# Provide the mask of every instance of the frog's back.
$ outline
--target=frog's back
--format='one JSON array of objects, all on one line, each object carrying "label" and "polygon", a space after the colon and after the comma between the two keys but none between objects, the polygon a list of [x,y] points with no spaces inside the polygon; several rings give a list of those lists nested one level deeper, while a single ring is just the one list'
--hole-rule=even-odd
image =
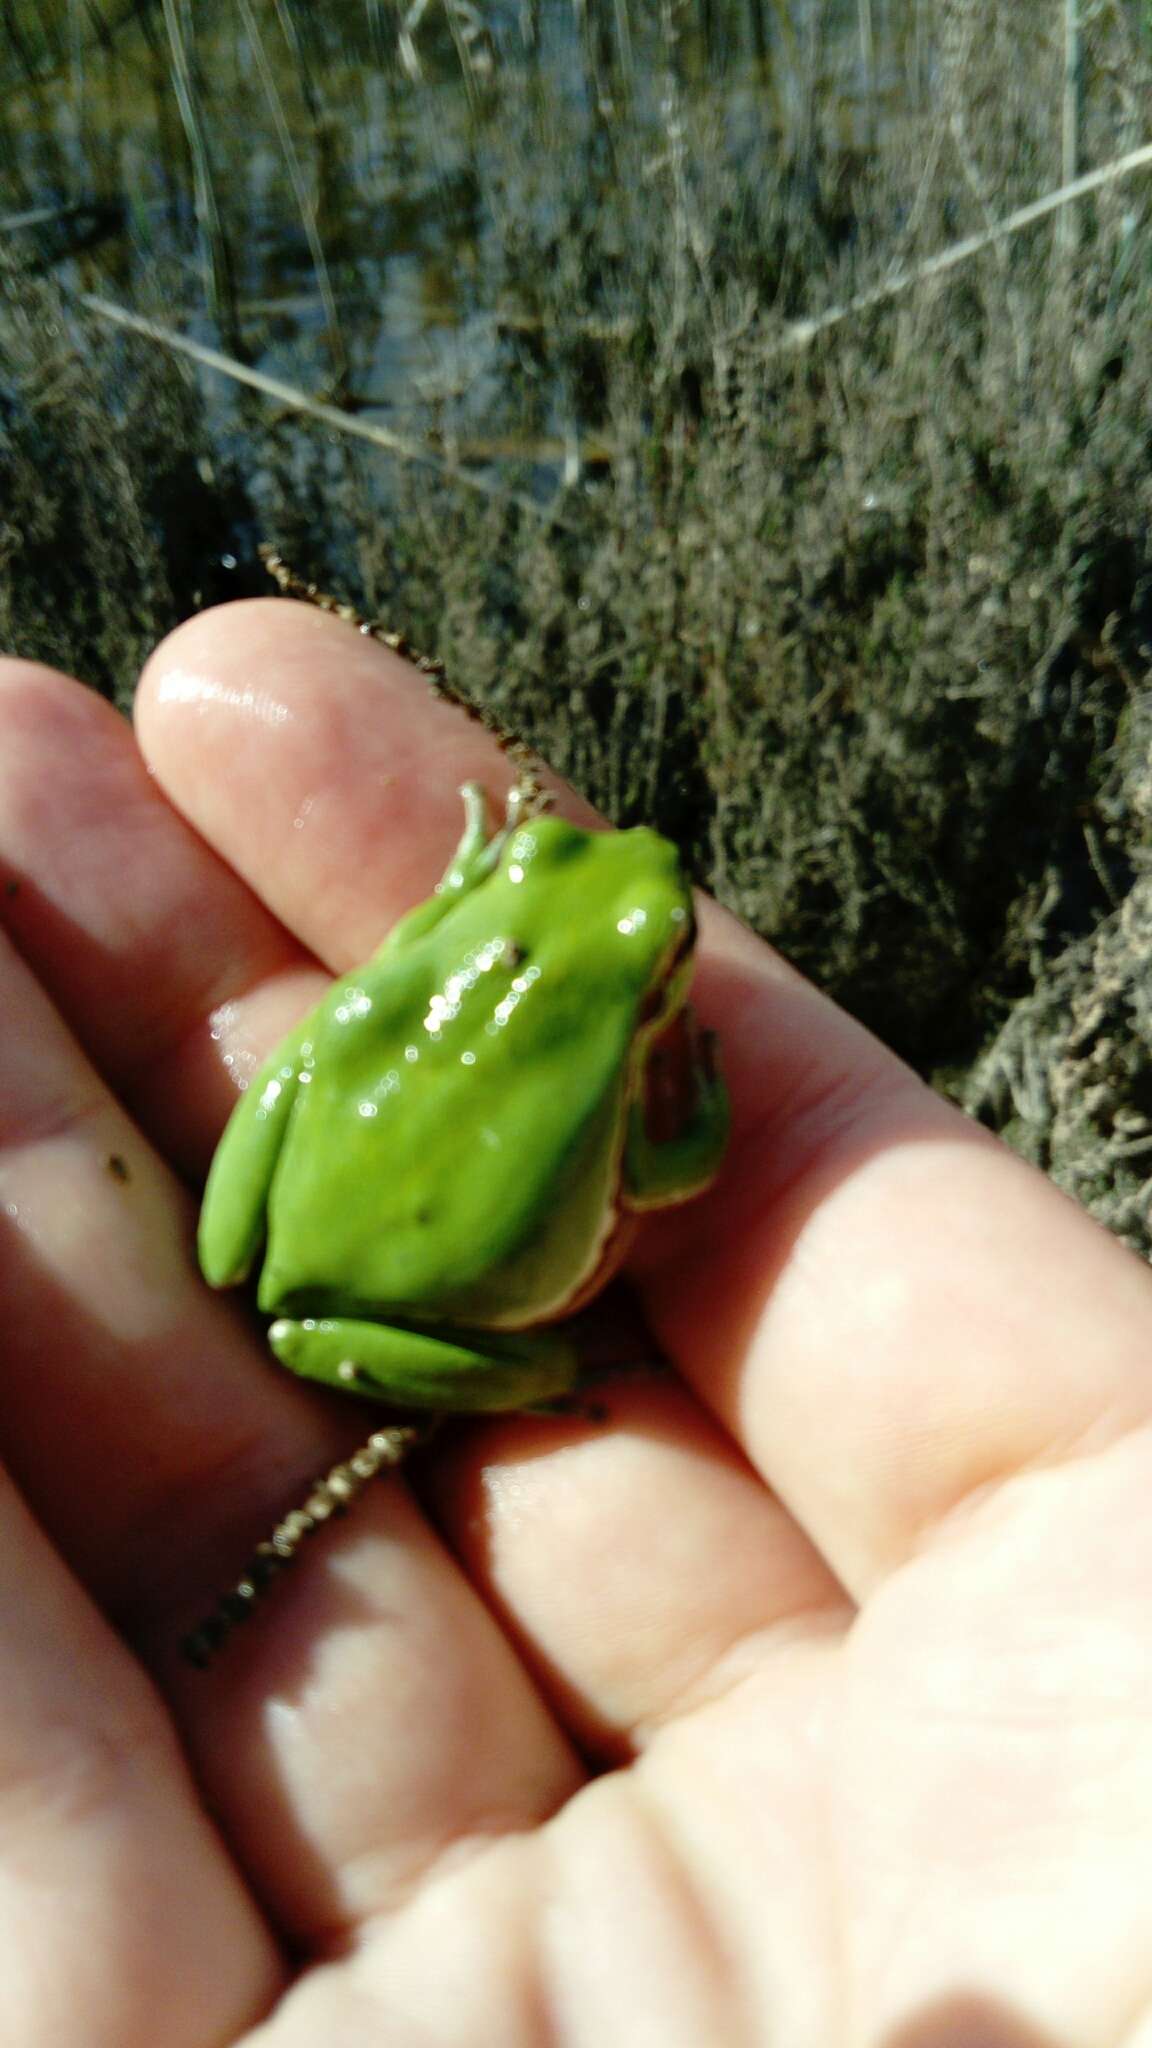
[{"label": "frog's back", "polygon": [[[260,1292],[263,1307],[281,1313],[382,1315],[490,1326],[530,1323],[564,1305],[596,1269],[615,1220],[624,1111],[659,959],[689,912],[672,851],[655,906],[670,934],[655,932],[618,848],[633,837],[663,847],[653,834],[621,835],[612,842],[562,826],[532,838],[533,888],[481,887],[452,908],[429,934],[337,985],[320,1009],[269,1198],[269,1239]],[[605,866],[614,856],[620,868],[619,888]]]}]

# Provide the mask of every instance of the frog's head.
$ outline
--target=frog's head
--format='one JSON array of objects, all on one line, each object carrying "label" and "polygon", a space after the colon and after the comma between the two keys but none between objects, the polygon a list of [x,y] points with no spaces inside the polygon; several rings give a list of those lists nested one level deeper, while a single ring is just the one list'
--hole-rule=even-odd
[{"label": "frog's head", "polygon": [[528,945],[543,941],[554,958],[561,951],[589,988],[615,992],[637,1005],[637,1022],[654,1030],[683,1005],[696,935],[691,896],[675,846],[645,826],[617,832],[589,832],[548,814],[511,832],[501,852],[501,880],[515,893],[517,930]]}]

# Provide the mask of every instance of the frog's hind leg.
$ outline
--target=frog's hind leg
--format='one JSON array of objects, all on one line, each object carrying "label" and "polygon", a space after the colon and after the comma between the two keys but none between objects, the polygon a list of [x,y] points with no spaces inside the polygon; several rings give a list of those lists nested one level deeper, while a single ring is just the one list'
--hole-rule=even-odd
[{"label": "frog's hind leg", "polygon": [[379,1401],[433,1412],[421,1420],[378,1428],[356,1454],[315,1483],[306,1501],[286,1517],[258,1549],[234,1587],[183,1641],[184,1656],[194,1665],[205,1667],[238,1623],[250,1616],[271,1583],[295,1558],[304,1540],[347,1507],[376,1474],[398,1465],[435,1431],[439,1413],[526,1410],[569,1394],[578,1376],[578,1357],[574,1343],[559,1331],[456,1333],[445,1339],[433,1333],[345,1319],[279,1318],[267,1333],[275,1355],[298,1375]]},{"label": "frog's hind leg", "polygon": [[571,1391],[579,1372],[578,1354],[572,1340],[559,1327],[520,1332],[436,1331],[344,1318],[277,1319],[268,1330],[268,1342],[279,1361],[299,1376],[380,1401],[433,1412],[474,1413],[517,1410]]}]

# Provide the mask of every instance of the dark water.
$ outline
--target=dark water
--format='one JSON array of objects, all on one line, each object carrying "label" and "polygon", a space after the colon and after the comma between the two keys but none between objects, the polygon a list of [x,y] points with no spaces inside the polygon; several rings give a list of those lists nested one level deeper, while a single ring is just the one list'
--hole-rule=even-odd
[{"label": "dark water", "polygon": [[[177,330],[399,429],[444,436],[458,459],[497,464],[510,454],[563,467],[597,454],[596,379],[577,358],[580,338],[628,337],[654,233],[669,210],[669,184],[732,179],[734,207],[814,149],[848,164],[892,146],[921,119],[933,62],[924,1],[842,0],[835,7],[742,0],[656,5],[627,0],[385,6],[368,1],[224,0],[115,7],[112,0],[64,0],[35,7],[17,2],[0,16],[0,206],[6,246],[49,267],[68,285],[159,316]],[[535,402],[503,425],[494,399],[510,375],[535,386]],[[575,340],[558,352],[553,337],[567,316]]]}]

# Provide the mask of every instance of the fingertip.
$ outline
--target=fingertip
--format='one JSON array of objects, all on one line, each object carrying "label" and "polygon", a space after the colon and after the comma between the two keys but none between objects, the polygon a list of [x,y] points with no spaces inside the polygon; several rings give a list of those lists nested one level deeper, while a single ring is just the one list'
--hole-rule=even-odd
[{"label": "fingertip", "polygon": [[493,740],[455,706],[438,698],[415,665],[340,618],[308,604],[273,598],[237,601],[200,615],[167,637],[147,663],[137,701],[137,732],[144,757],[171,801],[289,929],[332,967],[344,968],[373,950],[394,917],[431,891],[460,832],[459,786],[477,779],[498,794],[511,773]]},{"label": "fingertip", "polygon": [[14,748],[30,743],[37,745],[43,735],[64,728],[94,732],[112,727],[122,734],[124,723],[112,706],[99,694],[53,666],[14,654],[0,654],[0,729],[3,733],[5,764],[9,763]]},{"label": "fingertip", "polygon": [[357,632],[349,621],[313,605],[279,597],[239,599],[208,609],[181,623],[156,646],[143,667],[135,703],[137,732],[145,749],[169,727],[185,723],[190,712],[279,729],[306,716],[321,685],[325,708],[354,702],[365,686],[388,691],[390,717],[411,697],[416,706],[433,700],[411,664],[378,640]]}]

